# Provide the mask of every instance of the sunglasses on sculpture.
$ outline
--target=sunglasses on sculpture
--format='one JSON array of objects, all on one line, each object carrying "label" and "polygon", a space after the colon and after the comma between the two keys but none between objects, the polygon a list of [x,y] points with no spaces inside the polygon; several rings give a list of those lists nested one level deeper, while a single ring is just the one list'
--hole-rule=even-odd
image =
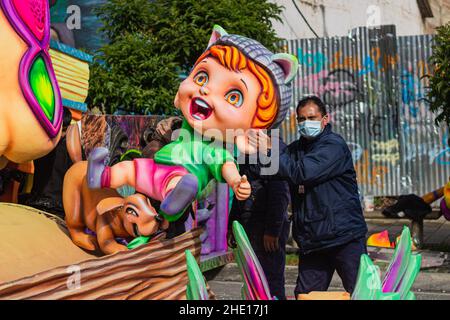
[{"label": "sunglasses on sculpture", "polygon": [[25,98],[37,119],[50,138],[54,138],[59,132],[62,120],[62,107],[61,96],[48,51],[50,39],[50,29],[49,6],[47,0],[0,0],[0,4],[9,22],[16,32],[24,41],[29,47],[21,60],[19,68],[19,83]]}]

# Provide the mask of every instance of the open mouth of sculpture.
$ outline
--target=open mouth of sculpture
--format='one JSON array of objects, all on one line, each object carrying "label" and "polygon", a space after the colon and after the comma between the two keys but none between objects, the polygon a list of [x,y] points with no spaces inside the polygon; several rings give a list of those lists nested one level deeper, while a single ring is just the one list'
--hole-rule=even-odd
[{"label": "open mouth of sculpture", "polygon": [[[151,241],[159,239],[164,239],[166,235],[166,230],[161,229],[157,229],[159,230],[147,237],[151,238],[148,240]],[[134,236],[137,237],[144,236],[139,231],[137,224],[133,223],[133,228]]]},{"label": "open mouth of sculpture", "polygon": [[191,115],[194,119],[199,120],[205,120],[210,117],[213,111],[211,107],[207,102],[200,98],[194,98],[191,100],[190,111]]},{"label": "open mouth of sculpture", "polygon": [[152,235],[150,240],[152,240],[150,241],[161,239],[159,240],[165,239],[166,235],[166,231],[161,229],[156,232],[156,233]]},{"label": "open mouth of sculpture", "polygon": [[135,237],[137,237],[141,236],[140,232],[139,232],[137,224],[133,224],[133,230]]}]

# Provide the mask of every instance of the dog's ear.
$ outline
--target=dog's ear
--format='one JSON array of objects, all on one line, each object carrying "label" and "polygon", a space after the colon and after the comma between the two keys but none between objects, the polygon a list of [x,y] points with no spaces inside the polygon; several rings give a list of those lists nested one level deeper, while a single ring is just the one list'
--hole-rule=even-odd
[{"label": "dog's ear", "polygon": [[121,207],[124,205],[124,199],[121,197],[110,197],[102,200],[97,204],[96,208],[98,215],[102,215],[107,212]]}]

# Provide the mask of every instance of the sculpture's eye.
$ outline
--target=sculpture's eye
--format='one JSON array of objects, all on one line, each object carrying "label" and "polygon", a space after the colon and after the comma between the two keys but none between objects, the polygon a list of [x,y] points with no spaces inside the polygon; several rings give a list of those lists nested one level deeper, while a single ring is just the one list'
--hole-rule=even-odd
[{"label": "sculpture's eye", "polygon": [[29,82],[32,90],[40,107],[49,121],[53,122],[55,115],[55,96],[50,78],[45,62],[41,56],[37,56],[31,66],[29,74]]},{"label": "sculpture's eye", "polygon": [[127,208],[126,210],[126,214],[127,213],[136,217],[139,217],[139,215],[135,210],[131,208]]},{"label": "sculpture's eye", "polygon": [[50,138],[55,138],[60,131],[62,119],[62,102],[57,80],[55,76],[51,59],[49,55],[50,25],[50,17],[48,4],[48,0],[0,0],[2,12],[5,14],[8,21],[17,33],[27,45],[28,49],[22,58],[19,68],[19,84],[25,99],[37,120]]},{"label": "sculpture's eye", "polygon": [[44,0],[12,0],[12,3],[17,13],[20,17],[23,22],[37,39],[42,42],[46,34],[46,25],[49,19],[48,3]]},{"label": "sculpture's eye", "polygon": [[197,73],[194,78],[194,81],[197,85],[202,86],[206,85],[208,82],[208,74],[206,72],[202,71],[201,71]]},{"label": "sculpture's eye", "polygon": [[232,90],[226,94],[225,97],[226,101],[236,107],[241,107],[243,103],[243,94],[238,90]]}]

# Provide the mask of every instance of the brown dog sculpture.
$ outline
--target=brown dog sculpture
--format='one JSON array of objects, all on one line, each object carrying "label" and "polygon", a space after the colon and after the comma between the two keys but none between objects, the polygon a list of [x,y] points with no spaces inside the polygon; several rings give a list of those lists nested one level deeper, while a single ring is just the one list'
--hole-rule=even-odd
[{"label": "brown dog sculpture", "polygon": [[[115,238],[131,239],[140,236],[148,236],[155,235],[168,228],[168,221],[159,216],[147,197],[141,194],[134,194],[125,198],[121,197],[114,189],[93,190],[88,188],[86,179],[87,161],[82,161],[74,164],[67,172],[64,178],[63,191],[63,205],[66,216],[65,220],[73,242],[80,247],[93,251],[99,247],[106,255],[127,250],[126,246],[117,242]],[[96,235],[86,233],[86,228],[96,233]]]}]

